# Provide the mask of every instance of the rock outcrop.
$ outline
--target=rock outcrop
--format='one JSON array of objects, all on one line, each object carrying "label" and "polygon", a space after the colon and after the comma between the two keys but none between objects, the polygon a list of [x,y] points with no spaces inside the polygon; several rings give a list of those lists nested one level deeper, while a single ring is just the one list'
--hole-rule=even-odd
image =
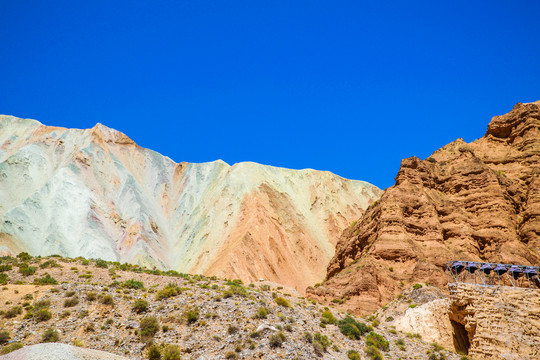
[{"label": "rock outcrop", "polygon": [[338,302],[344,308],[357,313],[371,312],[392,299],[407,286],[416,282],[424,282],[442,287],[446,284],[445,263],[455,259],[537,265],[540,261],[540,102],[526,104],[518,103],[510,113],[492,118],[484,137],[470,143],[459,139],[434,152],[431,156],[423,161],[415,157],[404,159],[395,180],[395,185],[385,191],[380,200],[371,205],[355,225],[346,229],[337,244],[336,253],[327,267],[327,279],[320,287],[308,289],[308,295],[322,300]]},{"label": "rock outcrop", "polygon": [[453,283],[450,287],[450,297],[451,303],[449,315],[454,329],[454,344],[457,351],[467,353],[474,359],[484,359],[531,360],[540,358],[540,290],[534,289],[506,287],[488,287],[471,284]]},{"label": "rock outcrop", "polygon": [[198,164],[192,163],[177,163],[153,151],[139,147],[125,135],[100,124],[88,130],[69,129],[45,126],[34,120],[0,116],[0,253],[15,254],[25,250],[33,255],[58,254],[71,257],[81,256],[137,264],[164,269],[242,279],[247,283],[262,278],[294,287],[303,293],[307,286],[324,279],[326,266],[334,253],[336,235],[362,214],[364,209],[382,193],[378,188],[365,182],[344,179],[331,173],[312,170],[292,170],[250,163],[241,163],[230,166],[222,161]]}]

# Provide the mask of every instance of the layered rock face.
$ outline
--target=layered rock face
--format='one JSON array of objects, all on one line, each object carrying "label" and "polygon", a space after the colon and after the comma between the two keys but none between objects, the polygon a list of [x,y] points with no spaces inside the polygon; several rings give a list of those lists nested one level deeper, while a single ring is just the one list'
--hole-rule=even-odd
[{"label": "layered rock face", "polygon": [[450,299],[451,303],[449,317],[454,329],[454,342],[456,350],[467,353],[474,359],[511,359],[520,360],[540,358],[540,291],[535,289],[504,287],[490,287],[453,283],[450,287]]},{"label": "layered rock face", "polygon": [[416,282],[423,282],[442,286],[446,285],[445,263],[455,259],[537,265],[540,260],[540,102],[525,104],[518,103],[509,114],[492,118],[485,136],[469,144],[459,139],[438,150],[424,161],[414,157],[403,160],[394,186],[386,190],[380,200],[370,207],[355,225],[345,230],[337,244],[336,252],[327,269],[327,280],[321,287],[308,289],[309,295],[324,300],[338,299],[342,307],[357,313],[366,313],[374,310],[394,297],[406,286]]},{"label": "layered rock face", "polygon": [[365,182],[344,179],[331,173],[311,170],[292,170],[241,162],[231,167],[222,161],[198,164],[192,163],[177,163],[153,151],[139,147],[124,134],[99,124],[88,130],[69,129],[44,126],[37,121],[0,115],[0,252],[12,254],[24,251],[34,255],[58,254],[71,257],[100,258],[192,273],[200,273],[253,281],[262,278],[294,287],[302,292],[307,286],[323,279],[326,265],[334,254],[336,234],[361,215],[366,207],[381,196],[378,188]]}]

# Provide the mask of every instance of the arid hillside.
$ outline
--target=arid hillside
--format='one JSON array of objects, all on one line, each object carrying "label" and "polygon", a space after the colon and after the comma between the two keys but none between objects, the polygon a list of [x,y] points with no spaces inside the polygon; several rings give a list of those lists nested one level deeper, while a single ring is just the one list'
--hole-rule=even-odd
[{"label": "arid hillside", "polygon": [[380,200],[375,202],[358,221],[344,231],[337,245],[336,254],[328,265],[326,281],[318,287],[308,289],[308,294],[316,299],[338,303],[343,308],[359,314],[369,313],[392,299],[406,287],[417,282],[431,283],[440,287],[446,286],[445,263],[454,259],[536,265],[540,263],[540,102],[524,104],[519,103],[507,114],[492,119],[484,136],[470,144],[460,139],[443,147],[424,160],[414,157],[403,160],[394,185],[385,191]]},{"label": "arid hillside", "polygon": [[230,166],[222,161],[206,163],[177,163],[153,151],[139,147],[124,134],[99,124],[91,129],[81,130],[45,126],[34,120],[0,116],[0,253],[13,255],[23,251],[36,255],[58,254],[71,257],[81,256],[137,264],[164,269],[241,279],[247,282],[262,278],[295,287],[299,292],[324,278],[326,266],[334,254],[337,235],[379,197],[382,191],[366,182],[345,179],[328,172],[309,170],[292,170],[251,163],[240,163]]},{"label": "arid hillside", "polygon": [[381,359],[383,355],[388,359],[461,359],[459,355],[422,341],[417,334],[401,333],[374,319],[363,320],[351,317],[343,311],[321,305],[312,300],[294,296],[288,289],[265,282],[245,284],[238,280],[222,280],[217,278],[151,270],[132,265],[106,262],[102,260],[72,259],[58,257],[34,258],[22,253],[17,257],[0,257],[0,356],[25,346],[41,343],[58,342],[84,348],[105,351],[134,360],[151,359],[348,359]]}]

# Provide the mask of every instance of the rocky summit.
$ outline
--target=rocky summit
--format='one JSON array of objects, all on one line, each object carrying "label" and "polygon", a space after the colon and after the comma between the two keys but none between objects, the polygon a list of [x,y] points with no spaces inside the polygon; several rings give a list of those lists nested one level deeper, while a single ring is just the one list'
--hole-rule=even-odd
[{"label": "rocky summit", "polygon": [[291,286],[300,291],[324,278],[326,266],[333,255],[338,233],[361,215],[368,205],[379,198],[381,190],[365,182],[344,179],[331,173],[312,170],[292,170],[250,163],[241,163],[230,166],[222,161],[203,163],[176,163],[169,158],[137,145],[124,134],[100,124],[90,129],[82,130],[43,126],[39,121],[0,115],[0,253],[12,255],[25,251],[33,255],[57,254],[72,257],[81,256],[142,265],[164,269],[241,279],[247,282],[264,279]]},{"label": "rocky summit", "polygon": [[371,205],[362,217],[344,231],[338,242],[335,255],[328,265],[326,282],[308,290],[308,294],[314,298],[336,303],[343,308],[359,314],[371,312],[388,302],[414,282],[430,283],[442,288],[446,285],[445,264],[455,259],[529,265],[537,265],[540,261],[540,101],[532,103],[519,103],[507,114],[492,119],[483,137],[470,143],[459,139],[443,147],[424,160],[414,157],[403,160],[394,185],[385,191],[380,200]]}]

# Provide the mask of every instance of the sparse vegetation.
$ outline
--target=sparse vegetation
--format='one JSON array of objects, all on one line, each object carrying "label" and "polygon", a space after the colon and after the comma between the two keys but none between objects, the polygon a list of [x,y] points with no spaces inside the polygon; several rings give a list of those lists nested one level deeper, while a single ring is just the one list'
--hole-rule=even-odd
[{"label": "sparse vegetation", "polygon": [[24,277],[29,276],[35,274],[37,267],[31,266],[26,265],[28,264],[23,263],[19,268],[19,273],[21,273]]},{"label": "sparse vegetation", "polygon": [[372,331],[366,336],[366,345],[369,346],[373,346],[383,351],[388,351],[389,349],[389,343],[383,336]]},{"label": "sparse vegetation", "polygon": [[347,353],[348,359],[351,360],[361,360],[360,356],[358,352],[354,350],[349,350]]},{"label": "sparse vegetation", "polygon": [[131,289],[143,289],[144,287],[144,282],[131,279],[126,281],[125,280],[122,284],[123,289],[124,288]]},{"label": "sparse vegetation", "polygon": [[419,289],[423,287],[421,284],[417,283],[413,285],[413,289]]},{"label": "sparse vegetation", "polygon": [[8,275],[5,273],[0,273],[0,285],[6,285],[8,283],[9,279]]},{"label": "sparse vegetation", "polygon": [[107,262],[101,259],[97,259],[95,262],[96,267],[101,268],[108,268],[108,266]]},{"label": "sparse vegetation", "polygon": [[281,331],[277,333],[270,336],[269,339],[269,343],[270,347],[281,347],[283,343],[286,339],[285,335]]},{"label": "sparse vegetation", "polygon": [[54,285],[58,284],[58,281],[51,276],[50,274],[46,273],[43,277],[34,279],[34,284],[39,285]]},{"label": "sparse vegetation", "polygon": [[146,300],[142,299],[138,299],[134,301],[132,305],[132,310],[139,314],[147,311],[148,309],[148,303]]},{"label": "sparse vegetation", "polygon": [[158,332],[160,327],[157,318],[152,316],[153,317],[147,317],[143,318],[140,322],[139,329],[140,336],[142,341],[146,342],[150,339],[154,337],[157,332]]},{"label": "sparse vegetation", "polygon": [[322,313],[321,318],[321,323],[326,324],[335,324],[337,323],[337,319],[334,316],[330,310],[326,310]]},{"label": "sparse vegetation", "polygon": [[282,297],[277,296],[277,297],[274,298],[274,300],[276,303],[277,304],[284,307],[290,307],[290,304],[288,300]]},{"label": "sparse vegetation", "polygon": [[18,315],[22,314],[22,307],[20,306],[13,306],[4,313],[4,317],[7,319],[13,318],[17,316]]},{"label": "sparse vegetation", "polygon": [[[135,265],[106,262],[107,270],[97,269],[95,259],[88,263],[83,259],[50,259],[38,257],[23,261],[7,257],[0,257],[0,277],[12,277],[11,284],[0,288],[9,295],[0,310],[0,317],[14,316],[14,321],[1,321],[0,336],[0,345],[10,341],[21,339],[27,344],[61,340],[60,335],[75,346],[99,348],[98,339],[113,334],[112,343],[125,351],[124,357],[172,360],[193,356],[197,348],[191,345],[194,341],[221,349],[221,355],[230,358],[254,358],[280,347],[297,349],[297,358],[311,358],[324,357],[356,359],[382,359],[383,351],[388,351],[390,345],[385,338],[386,334],[398,334],[394,327],[384,327],[376,333],[372,329],[379,321],[388,323],[395,320],[379,311],[366,320],[360,321],[336,309],[322,305],[313,300],[286,294],[282,287],[256,283],[245,286],[240,280],[229,280],[148,269]],[[18,288],[25,278],[17,272],[21,267],[38,268],[34,284],[47,285],[61,284],[57,286]],[[424,342],[416,341],[415,347],[431,360],[444,359],[445,351],[433,345],[428,351]],[[394,352],[405,351],[405,340],[399,339],[392,342]],[[263,330],[256,331],[260,325],[278,328],[275,332]],[[157,275],[170,278],[141,275],[131,276],[123,271]],[[124,319],[119,318],[118,313],[125,309],[132,310]],[[88,275],[95,280],[84,281],[78,278],[80,274]],[[186,324],[190,326],[186,337],[177,335],[186,329]],[[348,301],[348,296],[337,297],[337,303]],[[27,325],[26,330],[18,330],[21,322]],[[61,334],[48,326],[53,326],[66,332]],[[115,310],[98,304],[115,305]],[[328,330],[313,331],[320,325]],[[48,269],[56,279],[39,268]],[[18,307],[25,311],[18,313],[12,309]],[[347,339],[357,340],[365,336],[365,343]],[[336,333],[332,325],[338,326],[340,333]],[[407,334],[412,338],[419,338],[418,334]],[[77,334],[70,332],[74,328],[79,329]]]},{"label": "sparse vegetation", "polygon": [[11,338],[10,333],[7,331],[0,331],[0,345],[3,345],[7,343]]},{"label": "sparse vegetation", "polygon": [[78,305],[79,301],[78,297],[73,297],[65,300],[63,305],[65,306],[63,307],[72,307]]},{"label": "sparse vegetation", "polygon": [[42,335],[41,343],[42,342],[56,342],[60,339],[60,335],[58,331],[55,329],[50,328],[46,329]]},{"label": "sparse vegetation", "polygon": [[417,333],[406,333],[406,335],[408,338],[415,339],[421,339],[421,335]]},{"label": "sparse vegetation", "polygon": [[23,343],[17,342],[5,346],[0,352],[1,355],[4,355],[22,348],[25,345],[21,344]]},{"label": "sparse vegetation", "polygon": [[363,323],[358,322],[353,318],[348,316],[338,322],[338,326],[342,334],[352,339],[358,339],[362,336],[367,332],[372,330],[372,328]]},{"label": "sparse vegetation", "polygon": [[163,360],[180,360],[181,358],[181,353],[179,347],[174,345],[168,345],[164,347],[163,356]]},{"label": "sparse vegetation", "polygon": [[112,295],[108,294],[103,296],[102,295],[100,302],[105,305],[114,305],[114,299]]},{"label": "sparse vegetation", "polygon": [[158,346],[156,345],[151,345],[148,350],[147,357],[149,360],[161,360],[161,352]]},{"label": "sparse vegetation", "polygon": [[264,307],[260,307],[255,316],[257,318],[262,319],[266,319],[267,317],[268,312],[266,308]]},{"label": "sparse vegetation", "polygon": [[182,289],[175,284],[174,283],[170,283],[167,285],[161,290],[156,294],[156,299],[159,300],[167,299],[178,295],[182,293]]},{"label": "sparse vegetation", "polygon": [[318,332],[313,335],[313,341],[314,349],[316,349],[316,345],[318,345],[322,351],[322,352],[326,352],[329,345],[330,347],[331,343],[331,342],[326,335],[322,335]]},{"label": "sparse vegetation", "polygon": [[87,292],[86,295],[86,299],[90,302],[95,301],[97,298],[97,293],[95,292]]},{"label": "sparse vegetation", "polygon": [[366,346],[365,351],[365,352],[369,359],[374,360],[383,360],[383,356],[379,349],[373,346]]},{"label": "sparse vegetation", "polygon": [[425,353],[428,355],[428,359],[431,360],[446,360],[446,357],[443,352],[445,350],[442,346],[437,343],[432,343],[430,349]]},{"label": "sparse vegetation", "polygon": [[199,311],[197,307],[192,307],[184,312],[183,314],[183,318],[186,320],[187,324],[191,324],[196,322],[199,318]]},{"label": "sparse vegetation", "polygon": [[52,318],[52,314],[49,309],[45,308],[41,308],[43,309],[39,309],[34,315],[34,319],[38,322],[42,322],[50,320]]}]

